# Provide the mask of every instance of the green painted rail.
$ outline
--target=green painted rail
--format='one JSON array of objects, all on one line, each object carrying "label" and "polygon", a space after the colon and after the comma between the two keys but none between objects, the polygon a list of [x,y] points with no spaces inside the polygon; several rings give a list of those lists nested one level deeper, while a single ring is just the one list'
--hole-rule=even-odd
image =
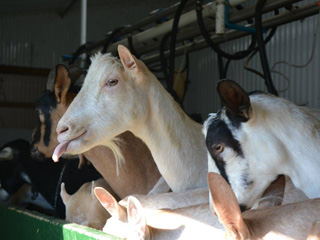
[{"label": "green painted rail", "polygon": [[17,207],[5,206],[0,205],[0,239],[3,240],[105,240],[122,239],[107,234],[97,230],[83,226],[66,222],[66,221],[47,216],[39,213],[18,208]]}]

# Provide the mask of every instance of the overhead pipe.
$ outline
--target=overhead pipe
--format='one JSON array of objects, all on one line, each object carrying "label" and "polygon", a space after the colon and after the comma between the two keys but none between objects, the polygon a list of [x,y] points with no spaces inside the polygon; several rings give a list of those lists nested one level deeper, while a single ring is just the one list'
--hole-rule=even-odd
[{"label": "overhead pipe", "polygon": [[[160,37],[171,31],[173,23],[173,19],[170,20],[164,23],[151,28],[139,33],[132,36],[132,42],[133,44],[140,43],[159,37]],[[181,28],[196,22],[197,17],[196,12],[197,11],[193,10],[181,15],[179,22],[178,28]],[[203,16],[206,17],[211,16],[215,16],[216,5],[215,2],[211,2],[205,5],[204,4],[203,12]],[[110,52],[114,51],[116,50],[118,45],[120,44],[128,46],[128,42],[126,38],[122,40],[115,43],[110,46]]]},{"label": "overhead pipe", "polygon": [[[230,23],[237,23],[253,17],[255,16],[255,6],[254,6],[232,13],[230,13],[229,20]],[[263,13],[269,12],[274,10],[288,5],[288,4],[292,4],[302,1],[300,0],[268,0],[264,6],[262,10]],[[135,48],[136,52],[140,55],[145,54],[149,50],[148,52],[159,49],[160,40],[152,45],[146,46],[142,48]],[[178,34],[177,38],[177,42],[182,41],[201,35],[200,29],[196,29],[191,32],[193,33],[182,34]],[[98,51],[101,51],[102,47],[106,40],[102,40],[97,42],[86,48],[87,54],[93,54]],[[110,45],[109,51],[115,54],[116,52],[116,48],[119,43],[123,44],[127,41],[125,38],[124,42],[118,42],[114,43],[112,49]],[[215,30],[214,25],[209,25],[211,26],[207,26],[207,30],[210,31]],[[126,31],[127,27],[118,33],[121,35]],[[146,25],[147,19],[141,21]],[[185,6],[189,6],[190,2],[194,1],[189,1]],[[152,35],[149,35],[149,40],[153,38]],[[141,33],[147,32],[146,31],[150,32],[150,29]],[[150,21],[156,18],[150,18]],[[197,21],[195,17],[194,22]],[[133,26],[139,25],[138,23]],[[134,41],[133,44],[138,42]],[[171,27],[172,25],[172,19],[171,21]],[[214,9],[211,10],[214,11]],[[245,0],[240,0],[243,1]]]},{"label": "overhead pipe", "polygon": [[225,32],[225,4],[226,4],[225,0],[216,0],[216,10],[215,17],[216,15],[215,33],[218,34],[224,34]]},{"label": "overhead pipe", "polygon": [[[171,6],[149,16],[132,25],[125,28],[120,31],[119,32],[116,37],[120,36],[124,36],[128,34],[138,30],[143,27],[147,25],[160,20],[165,17],[166,17],[171,14],[175,13],[179,6],[180,2],[177,3]],[[107,39],[103,39],[99,41],[98,41],[90,46],[87,50],[91,52],[98,51],[96,50],[102,47],[100,46],[105,46]],[[191,0],[186,5],[185,7],[188,7],[194,4]]]},{"label": "overhead pipe", "polygon": [[[243,21],[249,18],[253,18],[255,15],[255,7],[250,7],[236,12],[230,13],[229,20],[230,23],[235,23]],[[266,12],[273,11],[282,7],[301,1],[302,0],[273,0],[275,1],[267,2],[263,9],[263,12]],[[192,31],[180,33],[177,37],[177,42],[181,42],[201,35],[201,32],[199,28],[193,28]],[[159,49],[160,45],[160,43],[156,42],[155,43],[151,45],[143,46],[143,48],[136,48],[136,52],[141,56],[150,53]],[[215,24],[211,24],[207,26],[207,31],[210,32],[214,30],[215,28],[214,29]]]},{"label": "overhead pipe", "polygon": [[[86,43],[87,27],[87,0],[81,0],[81,23],[80,40],[80,45],[84,45]],[[82,62],[81,64],[83,68],[84,62],[86,57],[85,54],[82,54]]]},{"label": "overhead pipe", "polygon": [[[271,28],[279,26],[314,15],[319,14],[319,7],[317,2],[315,2],[302,7],[300,7],[293,12],[285,12],[281,14],[271,17],[262,21],[262,26],[267,28]],[[228,41],[247,36],[251,33],[242,31],[228,30],[223,36],[215,35],[211,37],[212,41],[216,44],[219,44]],[[176,48],[176,55],[182,55],[185,51],[190,52],[202,49],[208,46],[204,39],[201,39]],[[150,64],[159,61],[159,55],[157,52],[152,54],[141,56],[140,60],[143,60],[146,64]],[[165,51],[164,55],[167,56],[169,55],[169,51]],[[254,24],[250,24],[249,27],[254,27]]]}]

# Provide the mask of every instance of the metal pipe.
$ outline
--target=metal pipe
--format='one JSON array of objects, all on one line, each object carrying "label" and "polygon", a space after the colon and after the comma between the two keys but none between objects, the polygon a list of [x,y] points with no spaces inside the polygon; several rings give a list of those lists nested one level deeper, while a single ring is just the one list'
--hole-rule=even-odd
[{"label": "metal pipe", "polygon": [[[255,13],[254,8],[250,7],[236,12],[230,13],[229,20],[229,22],[235,23],[238,22],[246,20],[246,19],[254,17]],[[295,3],[300,1],[302,0],[274,0],[276,1],[267,2],[264,8],[263,7],[263,12],[269,12],[282,7],[286,6],[286,5]],[[178,34],[177,38],[177,42],[181,42],[198,36],[201,35],[199,28],[195,28],[191,31],[186,33],[182,33]],[[144,54],[150,53],[150,52],[158,50],[160,44],[161,43],[157,42],[153,44],[148,46],[143,46],[143,48],[136,48],[136,51],[140,56]],[[214,21],[213,23],[207,26],[207,31],[211,32],[212,31],[214,30],[214,25],[215,27]]]},{"label": "metal pipe", "polygon": [[[317,2],[301,7],[297,9],[293,12],[286,12],[269,18],[262,21],[262,25],[267,28],[271,28],[292,22],[298,20],[314,15],[319,13],[319,7]],[[249,35],[248,32],[237,31],[235,30],[231,30],[226,32],[223,36],[215,35],[211,37],[214,43],[218,44],[235,39]],[[183,54],[185,50],[190,52],[202,49],[208,47],[204,39],[201,39],[185,45],[186,46],[180,46],[176,48],[176,56]],[[159,61],[159,53],[155,53],[146,56],[142,56],[141,59],[147,64],[153,63]],[[169,51],[165,51],[165,56],[169,56]],[[255,25],[248,25],[253,27]]]},{"label": "metal pipe", "polygon": [[81,0],[81,26],[80,41],[80,45],[82,45],[86,43],[87,20],[87,0]]},{"label": "metal pipe", "polygon": [[[173,19],[170,20],[164,23],[151,28],[139,33],[132,36],[132,40],[133,44],[138,43],[144,42],[149,40],[155,38],[162,36],[171,31],[172,26],[173,22]],[[195,9],[182,15],[179,22],[179,28],[186,26],[196,21],[197,18]],[[214,16],[215,12],[215,3],[210,2],[204,6],[203,12],[203,16],[206,17],[210,16]],[[128,42],[126,38],[122,40],[117,42],[111,45],[109,49],[110,52],[116,51],[118,45],[120,44],[128,46]],[[99,50],[100,48],[99,49],[95,49],[95,51]]]},{"label": "metal pipe", "polygon": [[215,32],[217,34],[224,34],[225,32],[225,4],[226,4],[225,0],[216,0],[216,14],[215,12],[216,18],[216,22],[215,27],[216,25]]}]

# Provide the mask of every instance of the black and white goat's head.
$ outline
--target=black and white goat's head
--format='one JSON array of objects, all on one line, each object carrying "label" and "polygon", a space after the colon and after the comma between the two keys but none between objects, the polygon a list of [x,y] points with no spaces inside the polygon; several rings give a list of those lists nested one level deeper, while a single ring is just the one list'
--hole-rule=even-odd
[{"label": "black and white goat's head", "polygon": [[[269,174],[270,168],[265,164],[269,157],[274,155],[269,152],[277,148],[275,140],[273,142],[272,135],[268,135],[268,130],[260,127],[264,124],[263,119],[264,110],[256,109],[256,105],[251,103],[252,97],[261,96],[269,97],[269,95],[261,93],[250,95],[243,90],[238,84],[230,80],[223,80],[218,83],[217,89],[224,107],[215,114],[211,114],[204,124],[203,132],[206,138],[206,143],[208,151],[208,171],[220,173],[229,184],[235,193],[240,205],[243,210],[252,207],[255,202],[262,196],[263,192],[278,175],[277,171]],[[260,168],[265,170],[259,172],[259,176],[254,170]],[[265,156],[260,155],[265,152]]]}]

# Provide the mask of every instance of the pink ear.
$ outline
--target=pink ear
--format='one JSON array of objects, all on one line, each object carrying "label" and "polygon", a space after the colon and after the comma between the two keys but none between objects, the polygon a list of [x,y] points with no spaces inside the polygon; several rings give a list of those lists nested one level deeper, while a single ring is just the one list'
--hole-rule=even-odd
[{"label": "pink ear", "polygon": [[131,195],[128,199],[127,213],[128,217],[128,221],[133,227],[134,225],[134,232],[138,237],[139,235],[139,239],[148,239],[146,235],[148,235],[148,227],[146,223],[145,217],[143,213],[143,209],[138,199],[132,196]]},{"label": "pink ear", "polygon": [[132,70],[137,69],[137,60],[130,52],[125,46],[121,45],[119,45],[118,48],[118,53],[122,63],[125,68]]},{"label": "pink ear", "polygon": [[97,198],[105,209],[110,213],[110,215],[120,220],[125,221],[126,221],[126,213],[124,209],[120,206],[116,200],[108,191],[101,187],[95,187],[94,189],[94,193]]},{"label": "pink ear", "polygon": [[209,172],[207,177],[209,186],[210,193],[212,198],[213,204],[214,209],[220,221],[226,229],[227,233],[232,235],[234,238],[232,239],[248,239],[245,237],[249,237],[249,231],[247,226],[242,217],[240,208],[237,200],[232,190],[228,184],[222,176],[216,173]]}]

